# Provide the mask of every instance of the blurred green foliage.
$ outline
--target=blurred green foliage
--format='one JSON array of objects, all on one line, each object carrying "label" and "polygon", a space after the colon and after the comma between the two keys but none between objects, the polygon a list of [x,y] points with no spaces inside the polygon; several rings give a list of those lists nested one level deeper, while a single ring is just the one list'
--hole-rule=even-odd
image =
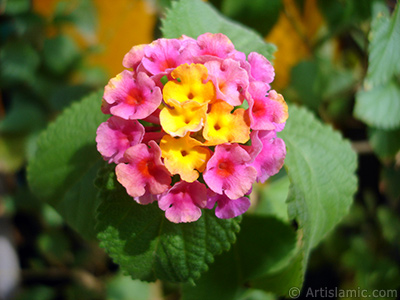
[{"label": "blurred green foliage", "polygon": [[[400,47],[399,20],[399,4],[395,1],[367,0],[363,1],[341,0],[330,1],[318,0],[317,4],[324,21],[314,39],[302,36],[310,52],[289,70],[290,80],[282,93],[287,101],[307,107],[317,118],[341,131],[353,144],[359,155],[358,183],[359,187],[355,203],[342,224],[324,240],[311,256],[304,289],[331,286],[347,289],[400,289],[400,110],[399,51]],[[0,170],[3,189],[0,205],[13,220],[18,234],[17,245],[23,271],[23,285],[17,299],[97,299],[134,300],[166,298],[179,300],[180,288],[172,284],[149,284],[132,280],[118,272],[117,268],[95,244],[83,240],[67,226],[55,210],[39,201],[28,190],[24,176],[26,161],[36,150],[35,141],[39,133],[66,107],[88,93],[102,86],[104,81],[95,68],[87,69],[83,62],[88,54],[82,51],[72,37],[58,30],[48,35],[49,28],[60,28],[72,24],[89,34],[96,27],[96,14],[91,1],[80,1],[79,7],[72,11],[66,10],[66,1],[59,1],[55,16],[50,20],[33,11],[31,0],[11,0],[0,2],[1,15],[0,32],[0,79],[1,101],[0,142]],[[228,17],[238,21],[266,36],[278,24],[281,13],[287,12],[288,1],[258,1],[212,0],[212,4]],[[286,223],[288,219],[285,202],[289,181],[284,172],[267,185],[255,188],[259,198],[258,214],[266,218],[271,211]],[[241,300],[275,299],[274,295],[255,289],[245,289],[246,284],[241,284],[242,290],[230,289]],[[221,256],[210,269],[216,284],[220,278],[218,265],[225,265]],[[293,2],[300,12],[304,12],[306,0],[298,0]],[[156,1],[160,13],[171,2]],[[194,292],[192,287],[183,287],[187,295]],[[213,283],[199,282],[206,285],[205,291]]]}]

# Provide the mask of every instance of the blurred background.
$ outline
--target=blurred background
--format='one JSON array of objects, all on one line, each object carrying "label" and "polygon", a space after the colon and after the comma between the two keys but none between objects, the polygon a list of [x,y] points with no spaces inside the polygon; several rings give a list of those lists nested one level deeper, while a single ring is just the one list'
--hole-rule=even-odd
[{"label": "blurred background", "polygon": [[[66,225],[53,208],[37,200],[29,191],[25,176],[27,162],[35,150],[35,141],[38,135],[63,109],[90,92],[104,87],[108,80],[123,70],[122,59],[133,45],[148,43],[160,36],[160,20],[171,1],[167,0],[30,0],[0,0],[0,274],[0,299],[36,300],[69,299],[98,299],[121,300],[180,299],[178,286],[158,283],[146,284],[123,276],[95,241],[86,241]],[[321,120],[339,130],[351,142],[359,160],[358,177],[359,188],[350,213],[313,253],[310,259],[304,288],[381,289],[400,290],[400,129],[387,130],[370,126],[353,117],[356,94],[362,87],[368,65],[368,37],[376,4],[383,5],[392,13],[397,1],[349,0],[214,0],[209,2],[223,14],[254,29],[278,48],[273,63],[277,74],[272,87],[285,96],[287,102],[306,106]],[[260,203],[267,203],[271,197],[286,197],[289,183],[285,173],[256,188]],[[243,297],[248,300],[274,299],[276,296],[261,292]]]}]

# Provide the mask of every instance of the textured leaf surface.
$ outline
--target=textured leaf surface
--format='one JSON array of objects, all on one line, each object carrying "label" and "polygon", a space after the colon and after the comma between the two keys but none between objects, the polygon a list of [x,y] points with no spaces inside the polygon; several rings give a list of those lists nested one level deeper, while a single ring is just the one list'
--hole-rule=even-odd
[{"label": "textured leaf surface", "polygon": [[[291,106],[289,110],[289,117],[285,129],[278,135],[285,140],[287,148],[287,156],[285,160],[285,166],[291,183],[288,198],[288,211],[290,219],[296,219],[299,224],[298,236],[299,240],[296,244],[296,237],[289,225],[272,217],[262,216],[245,216],[241,225],[242,229],[238,237],[238,242],[230,253],[231,258],[224,256],[217,259],[215,265],[196,283],[196,287],[184,286],[184,299],[202,299],[209,293],[209,297],[215,294],[215,299],[234,299],[240,295],[247,283],[252,287],[269,291],[282,295],[288,295],[290,288],[295,287],[301,288],[308,259],[311,248],[317,245],[321,240],[342,218],[349,210],[357,185],[355,174],[356,164],[356,156],[348,142],[343,140],[339,133],[335,132],[329,126],[321,124],[307,109]],[[278,251],[274,251],[275,247],[282,250],[280,260]],[[230,291],[225,295],[226,290]]]},{"label": "textured leaf surface", "polygon": [[182,34],[195,38],[200,35],[207,32],[216,33],[222,33],[228,36],[234,44],[236,49],[247,54],[253,51],[260,53],[270,60],[272,59],[272,54],[275,50],[275,46],[271,44],[266,43],[261,36],[254,31],[236,23],[226,18],[217,12],[211,5],[199,0],[186,0],[173,2],[171,9],[167,12],[166,17],[162,22],[162,30],[164,38],[179,38]]},{"label": "textured leaf surface", "polygon": [[100,155],[97,151],[95,142],[96,130],[99,124],[106,120],[107,116],[103,115],[100,110],[102,91],[99,91],[76,103],[68,109],[38,137],[36,153],[28,164],[28,180],[31,188],[36,196],[52,205],[65,219],[68,223],[85,237],[94,237],[95,211],[97,206],[96,191],[93,182],[102,160]]},{"label": "textured leaf surface", "polygon": [[355,116],[369,125],[375,127],[383,129],[393,129],[400,126],[400,84],[395,81],[397,80],[392,80],[385,84],[381,85],[369,90],[362,90],[357,93],[356,97]]},{"label": "textured leaf surface", "polygon": [[357,165],[356,154],[351,148],[350,143],[344,140],[339,133],[335,132],[332,128],[317,121],[313,115],[305,109],[291,106],[289,110],[289,118],[285,128],[279,135],[285,141],[287,148],[287,155],[285,161],[285,166],[291,182],[288,200],[288,210],[290,218],[297,219],[304,235],[305,249],[315,246],[342,218],[349,210],[357,185],[357,181],[354,173]]},{"label": "textured leaf surface", "polygon": [[369,39],[370,39],[369,54],[368,79],[369,85],[375,86],[386,82],[396,75],[400,74],[400,11],[398,3],[391,19],[388,16],[388,12],[382,12],[372,21],[372,28]]},{"label": "textured leaf surface", "polygon": [[229,252],[217,257],[215,263],[210,266],[210,270],[202,276],[195,286],[187,284],[183,287],[183,300],[198,300],[203,299],[214,300],[227,300],[235,299],[245,291],[245,286],[249,285],[253,287],[253,280],[277,272],[287,266],[292,260],[296,253],[296,233],[290,226],[272,217],[251,215],[246,215],[243,220],[237,242]]},{"label": "textured leaf surface", "polygon": [[128,196],[125,190],[115,179],[114,173],[105,172],[99,176],[97,184],[101,189],[100,197],[102,201],[98,209],[98,237],[101,241],[101,245],[120,266],[124,271],[135,279],[150,281],[158,279],[174,282],[188,282],[199,277],[201,273],[207,270],[207,264],[212,263],[214,255],[229,249],[231,244],[237,239],[235,235],[239,230],[238,219],[223,220],[216,218],[213,211],[204,210],[201,218],[197,222],[175,224],[168,221],[156,203],[145,205],[137,204],[132,198]]}]

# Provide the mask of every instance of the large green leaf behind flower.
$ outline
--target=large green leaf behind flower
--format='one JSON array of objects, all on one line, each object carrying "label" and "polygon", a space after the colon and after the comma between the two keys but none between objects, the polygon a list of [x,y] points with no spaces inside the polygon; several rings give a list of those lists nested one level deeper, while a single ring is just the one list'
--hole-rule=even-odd
[{"label": "large green leaf behind flower", "polygon": [[[227,300],[232,299],[239,299],[246,286],[261,289],[281,295],[288,295],[291,288],[301,288],[310,252],[340,221],[348,212],[358,184],[354,173],[357,165],[356,153],[351,149],[349,142],[344,140],[339,133],[334,131],[330,126],[324,125],[315,118],[313,114],[304,108],[289,106],[289,117],[285,129],[278,134],[285,141],[287,148],[287,155],[285,161],[285,167],[291,183],[287,201],[289,218],[298,222],[297,244],[289,224],[269,217],[254,218],[254,216],[244,217],[242,229],[238,236],[238,241],[233,250],[216,259],[216,266],[211,266],[209,273],[204,274],[195,287],[186,285],[184,289],[184,299],[201,299],[198,295],[218,295],[207,299]],[[280,262],[280,264],[268,264],[262,263],[271,261]],[[276,244],[281,249],[280,253],[275,251]],[[218,284],[212,284],[215,279],[219,278]],[[256,251],[262,248],[266,251]],[[248,253],[243,249],[249,249]],[[223,292],[228,289],[229,293]]]},{"label": "large green leaf behind flower", "polygon": [[38,137],[36,153],[28,164],[28,180],[31,188],[36,196],[53,206],[63,216],[67,223],[84,236],[90,238],[95,237],[95,213],[98,201],[96,196],[97,192],[93,183],[102,160],[101,155],[97,152],[95,139],[97,126],[108,118],[100,110],[102,91],[99,91],[74,104],[69,108]]},{"label": "large green leaf behind flower", "polygon": [[277,49],[274,45],[265,42],[262,37],[253,30],[245,27],[219,14],[211,5],[199,0],[184,0],[178,1],[172,3],[172,8],[167,12],[166,17],[162,22],[162,30],[164,38],[177,38],[182,35],[186,35],[195,38],[200,35],[207,32],[216,33],[222,33],[229,37],[234,44],[236,49],[247,54],[253,51],[261,54],[271,60],[273,52]]},{"label": "large green leaf behind flower", "polygon": [[109,172],[106,167],[99,175],[97,183],[100,189],[100,195],[101,203],[98,210],[98,234],[101,244],[115,261],[120,265],[123,271],[134,278],[149,281],[160,279],[172,282],[189,282],[200,277],[201,273],[208,269],[207,265],[213,261],[215,255],[229,249],[231,245],[236,239],[236,234],[239,230],[239,218],[226,220],[218,219],[211,210],[204,210],[201,218],[197,222],[175,224],[166,219],[163,211],[159,209],[157,203],[146,205],[141,205],[137,203],[127,194],[125,189],[116,180],[114,172]]}]

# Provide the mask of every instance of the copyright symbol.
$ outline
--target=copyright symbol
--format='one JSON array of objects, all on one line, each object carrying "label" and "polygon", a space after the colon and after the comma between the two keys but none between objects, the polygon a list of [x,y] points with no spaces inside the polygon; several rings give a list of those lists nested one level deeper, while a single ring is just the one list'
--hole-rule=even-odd
[{"label": "copyright symbol", "polygon": [[301,290],[300,289],[296,287],[293,287],[289,290],[288,294],[290,298],[295,299],[299,297],[300,295]]}]

